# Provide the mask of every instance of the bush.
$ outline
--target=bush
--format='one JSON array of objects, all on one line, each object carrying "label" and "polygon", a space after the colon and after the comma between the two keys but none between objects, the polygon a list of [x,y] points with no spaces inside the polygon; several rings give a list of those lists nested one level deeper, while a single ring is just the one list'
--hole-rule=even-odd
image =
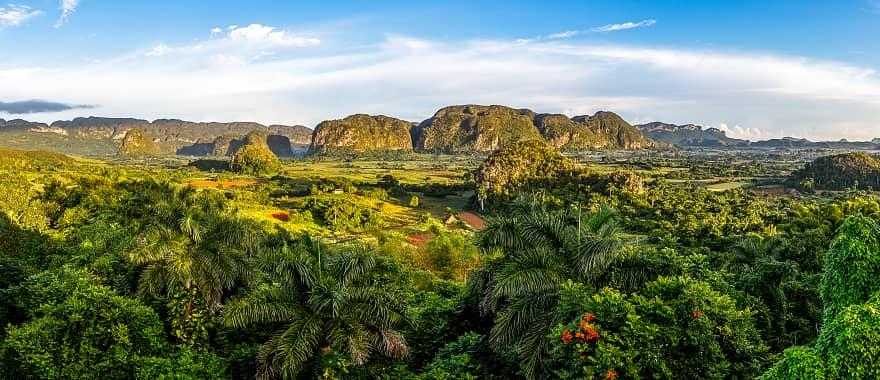
[{"label": "bush", "polygon": [[[108,288],[94,284],[95,280],[83,272],[65,270],[59,276],[49,276],[51,287],[55,289],[69,289],[69,293],[62,295],[49,290],[50,297],[41,299],[42,306],[32,310],[34,318],[23,325],[11,327],[3,344],[4,357],[8,374],[15,374],[20,378],[69,379],[90,379],[97,373],[106,379],[123,379],[132,378],[139,358],[160,354],[164,346],[164,329],[158,315],[150,308],[135,300],[116,295]],[[32,287],[38,284],[30,280],[24,287]]]}]

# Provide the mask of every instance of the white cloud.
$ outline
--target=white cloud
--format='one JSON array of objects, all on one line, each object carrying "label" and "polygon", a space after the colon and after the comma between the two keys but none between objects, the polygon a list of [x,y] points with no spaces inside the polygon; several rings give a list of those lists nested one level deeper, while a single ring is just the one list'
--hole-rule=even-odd
[{"label": "white cloud", "polygon": [[277,52],[319,46],[321,42],[317,37],[304,36],[274,27],[257,24],[252,24],[245,27],[240,27],[233,25],[225,29],[218,27],[210,29],[210,39],[187,44],[171,45],[164,43],[159,43],[147,50],[142,52],[142,56],[153,58],[172,56],[179,62],[191,62],[200,60],[206,57],[208,62],[222,65],[237,64],[262,60],[275,56]]},{"label": "white cloud", "polygon": [[60,6],[61,14],[58,20],[55,25],[55,28],[59,28],[63,26],[67,22],[69,18],[75,11],[79,4],[79,0],[60,0]]},{"label": "white cloud", "polygon": [[794,136],[818,139],[862,139],[880,136],[880,76],[873,70],[843,63],[811,60],[801,57],[546,40],[524,44],[513,41],[481,40],[443,42],[395,35],[368,46],[338,48],[332,42],[318,48],[293,47],[275,43],[256,44],[231,38],[228,31],[221,37],[186,45],[160,45],[144,51],[95,64],[34,68],[0,68],[0,82],[5,84],[4,99],[64,99],[81,104],[101,104],[101,110],[68,111],[45,118],[81,116],[85,114],[150,118],[171,117],[199,120],[249,120],[267,123],[302,123],[307,125],[357,112],[381,113],[419,122],[443,105],[468,103],[501,104],[572,115],[611,110],[634,122],[656,120],[679,124],[726,125],[733,136]]},{"label": "white cloud", "polygon": [[30,19],[39,15],[43,12],[35,10],[27,6],[10,4],[5,7],[0,7],[0,29],[19,26],[23,24]]},{"label": "white cloud", "polygon": [[170,53],[174,49],[163,43],[161,43],[154,46],[151,50],[147,51],[144,55],[150,57],[159,57],[164,56]]},{"label": "white cloud", "polygon": [[727,123],[720,123],[717,128],[718,129],[726,133],[727,136],[733,138],[750,140],[755,141],[762,140],[774,137],[778,137],[780,136],[775,136],[764,133],[761,129],[755,128],[743,127],[739,125],[734,125],[733,127],[729,127]]},{"label": "white cloud", "polygon": [[562,39],[574,37],[582,33],[581,31],[569,30],[571,31],[567,31],[556,33],[551,34],[546,37],[549,39]]},{"label": "white cloud", "polygon": [[616,24],[611,24],[598,27],[591,29],[592,31],[597,32],[605,33],[625,30],[652,26],[656,24],[656,20],[649,19],[636,22],[628,22]]},{"label": "white cloud", "polygon": [[316,46],[320,44],[320,40],[313,37],[307,37],[295,35],[289,32],[272,27],[259,24],[252,24],[246,27],[238,27],[232,28],[228,34],[227,38],[233,41],[256,45],[286,47],[303,47]]}]

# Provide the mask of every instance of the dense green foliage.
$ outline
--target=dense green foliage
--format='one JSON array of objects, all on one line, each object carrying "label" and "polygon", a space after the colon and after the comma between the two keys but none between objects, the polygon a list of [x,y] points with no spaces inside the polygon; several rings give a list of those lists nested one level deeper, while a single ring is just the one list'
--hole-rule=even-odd
[{"label": "dense green foliage", "polygon": [[880,376],[880,306],[880,286],[875,279],[880,273],[880,226],[873,220],[858,215],[846,219],[825,258],[825,269],[821,285],[821,297],[825,307],[822,330],[813,348],[797,347],[786,350],[783,359],[766,374],[765,379],[834,379],[838,378],[871,379]]},{"label": "dense green foliage", "polygon": [[496,195],[509,195],[514,194],[531,181],[537,181],[544,178],[557,176],[560,172],[573,169],[574,164],[571,160],[563,156],[551,146],[540,140],[529,140],[512,144],[491,154],[475,174],[478,194],[481,199]]},{"label": "dense green foliage", "polygon": [[556,326],[549,337],[554,362],[546,364],[555,378],[608,378],[610,373],[626,378],[727,378],[737,376],[752,377],[759,373],[766,348],[762,343],[749,310],[737,306],[734,299],[715,290],[707,283],[685,277],[662,277],[644,286],[645,290],[630,297],[608,287],[589,297],[583,296],[590,290],[582,285],[569,284],[563,289],[561,305],[557,309],[560,315],[576,313],[573,322]]},{"label": "dense green foliage", "polygon": [[[506,157],[502,149],[483,166],[506,167],[472,182],[465,177],[477,164],[444,171],[445,163],[382,162],[298,161],[280,163],[275,177],[206,172],[143,160],[136,165],[88,161],[40,153],[0,152],[0,279],[0,378],[214,379],[290,378],[364,379],[673,378],[864,379],[880,377],[880,285],[880,201],[873,194],[850,192],[799,196],[788,194],[769,195],[753,189],[710,190],[706,186],[665,180],[668,173],[576,162],[542,143],[532,146],[536,158],[545,152],[553,167],[585,169],[544,172],[525,157]],[[468,205],[487,179],[500,191],[479,217]]]}]

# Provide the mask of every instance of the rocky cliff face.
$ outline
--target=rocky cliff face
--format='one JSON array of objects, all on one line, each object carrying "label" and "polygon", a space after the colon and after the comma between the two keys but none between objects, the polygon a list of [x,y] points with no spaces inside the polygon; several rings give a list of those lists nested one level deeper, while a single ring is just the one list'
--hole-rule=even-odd
[{"label": "rocky cliff face", "polygon": [[118,154],[122,156],[135,157],[150,156],[154,156],[161,153],[160,147],[156,143],[153,137],[150,137],[143,129],[137,128],[133,128],[128,130],[122,140]]},{"label": "rocky cliff face", "polygon": [[716,128],[703,129],[703,127],[694,124],[678,125],[659,122],[654,122],[635,126],[644,134],[653,140],[665,142],[673,145],[685,147],[691,146],[706,147],[722,146],[727,147],[747,146],[750,143],[746,140],[735,139],[727,137],[726,133]]},{"label": "rocky cliff face", "polygon": [[513,142],[540,138],[540,134],[533,121],[535,114],[531,110],[510,108],[505,106],[458,105],[443,108],[436,112],[434,116],[424,121],[413,130],[413,135],[416,142],[415,148],[422,151],[452,153],[469,152],[490,152]]},{"label": "rocky cliff face", "polygon": [[535,121],[537,127],[548,142],[554,146],[566,151],[576,151],[598,149],[640,149],[661,147],[657,143],[647,138],[643,134],[620,117],[612,112],[601,111],[591,116],[577,116],[570,119],[564,115],[552,114],[541,114],[536,116]]},{"label": "rocky cliff face", "polygon": [[496,150],[517,141],[545,138],[551,145],[561,149],[571,151],[597,149],[640,149],[658,147],[656,143],[644,137],[640,132],[614,113],[608,112],[599,112],[592,116],[579,116],[572,118],[559,114],[538,114],[526,109],[517,109],[501,106],[487,106],[469,105],[445,107],[413,130],[417,150],[452,153],[459,152],[483,152]]},{"label": "rocky cliff face", "polygon": [[660,146],[650,139],[645,137],[638,129],[632,126],[618,115],[612,112],[600,111],[591,116],[577,116],[571,119],[577,123],[581,123],[585,124],[599,135],[603,137],[606,145],[601,148],[609,149],[625,149],[629,150],[653,148]]},{"label": "rocky cliff face", "polygon": [[338,120],[330,120],[320,123],[316,128],[313,135],[310,151],[314,153],[389,151],[412,150],[412,142],[410,132],[411,123],[402,120],[386,116],[373,116],[362,114],[357,114]]},{"label": "rocky cliff face", "polygon": [[41,130],[50,128],[46,123],[30,122],[25,120],[19,119],[8,120],[0,119],[0,131],[9,131],[18,130],[27,131],[33,129],[39,129]]},{"label": "rocky cliff face", "polygon": [[192,122],[174,119],[145,120],[132,118],[109,118],[91,117],[55,122],[49,125],[21,120],[0,121],[1,145],[22,149],[30,147],[55,150],[75,154],[105,154],[117,151],[128,131],[136,129],[153,140],[161,153],[195,156],[232,156],[243,143],[244,136],[254,130],[266,134],[266,144],[276,156],[290,156],[307,148],[314,153],[389,151],[412,151],[455,153],[490,152],[515,142],[543,138],[559,149],[571,151],[598,149],[637,149],[661,147],[614,113],[601,111],[593,115],[570,118],[559,114],[537,114],[531,110],[495,105],[459,105],[441,108],[430,118],[418,124],[386,116],[352,115],[340,120],[330,120],[320,123],[314,132],[304,126],[264,125],[249,122],[211,123]]}]

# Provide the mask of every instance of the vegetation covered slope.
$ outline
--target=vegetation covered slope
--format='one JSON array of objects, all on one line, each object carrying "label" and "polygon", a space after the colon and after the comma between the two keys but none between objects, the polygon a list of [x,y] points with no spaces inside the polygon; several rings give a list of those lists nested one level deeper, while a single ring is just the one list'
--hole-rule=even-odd
[{"label": "vegetation covered slope", "polygon": [[475,179],[478,195],[482,200],[492,195],[513,194],[529,182],[556,176],[561,171],[573,169],[575,165],[573,161],[563,156],[557,149],[541,140],[528,140],[513,143],[491,154],[475,173]]},{"label": "vegetation covered slope", "polygon": [[244,138],[244,142],[235,152],[232,157],[230,164],[230,168],[236,172],[251,174],[268,174],[277,171],[280,166],[280,162],[276,155],[270,150],[266,140],[267,136],[261,132],[253,131]]},{"label": "vegetation covered slope", "polygon": [[503,106],[464,105],[447,107],[440,110],[431,118],[423,122],[412,131],[417,150],[448,153],[467,152],[486,152],[493,151],[520,140],[531,140],[543,138],[555,147],[569,151],[578,151],[596,149],[642,149],[656,147],[656,143],[645,137],[640,132],[614,113],[601,111],[592,116],[579,116],[572,118],[558,114],[539,114],[527,109],[515,109]]},{"label": "vegetation covered slope", "polygon": [[121,143],[119,150],[119,155],[131,157],[154,156],[161,153],[161,149],[147,133],[142,129],[138,128],[134,128],[127,131]]},{"label": "vegetation covered slope", "polygon": [[412,150],[412,142],[410,132],[411,123],[402,120],[382,115],[374,116],[362,114],[355,114],[340,120],[330,120],[322,122],[315,129],[310,149],[314,153],[390,151]]},{"label": "vegetation covered slope", "polygon": [[875,190],[880,190],[880,159],[870,154],[859,152],[854,152],[821,157],[808,164],[802,169],[792,174],[790,182],[806,190],[816,189],[823,190],[842,190],[853,188]]},{"label": "vegetation covered slope", "polygon": [[824,307],[822,329],[815,344],[807,347],[799,346],[786,349],[782,358],[763,378],[767,380],[822,379],[875,379],[880,377],[880,368],[877,364],[880,357],[880,284],[875,280],[880,274],[880,227],[874,220],[860,216],[852,216],[845,221],[825,257],[824,272],[820,285],[821,297]]},{"label": "vegetation covered slope", "polygon": [[535,122],[545,139],[553,145],[563,150],[572,151],[578,151],[596,149],[640,149],[660,147],[657,143],[647,138],[636,128],[632,126],[615,113],[605,111],[601,111],[591,116],[579,116],[569,119],[565,115],[543,114],[536,116]]},{"label": "vegetation covered slope", "polygon": [[522,140],[539,139],[540,135],[533,122],[534,112],[524,109],[514,109],[509,107],[497,105],[488,106],[474,105],[458,105],[443,108],[436,112],[434,116],[422,122],[413,131],[416,149],[424,151],[449,153],[470,152],[488,152],[493,151],[510,143]]},{"label": "vegetation covered slope", "polygon": [[213,146],[214,140],[221,136],[233,136],[238,140],[252,130],[261,130],[270,136],[273,150],[279,155],[288,156],[292,154],[291,144],[303,148],[311,142],[311,130],[302,126],[273,125],[268,127],[257,123],[245,122],[218,123],[212,122],[194,122],[172,119],[161,119],[150,122],[146,120],[130,118],[117,118],[87,117],[64,121],[57,121],[50,124],[29,122],[22,120],[0,121],[0,146],[22,149],[46,149],[70,154],[93,155],[104,155],[118,152],[120,144],[129,130],[138,128],[154,139],[162,154],[173,154],[203,156],[208,155],[219,149]]}]

